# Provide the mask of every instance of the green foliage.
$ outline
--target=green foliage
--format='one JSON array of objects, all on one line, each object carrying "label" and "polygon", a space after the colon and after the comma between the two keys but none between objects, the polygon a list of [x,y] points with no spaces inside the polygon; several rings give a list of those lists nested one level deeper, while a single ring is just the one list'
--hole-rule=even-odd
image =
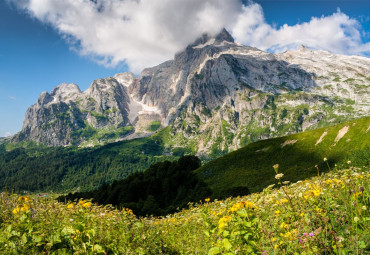
[{"label": "green foliage", "polygon": [[[29,147],[24,148],[18,147],[11,150],[0,153],[0,179],[1,189],[14,190],[15,192],[28,191],[34,192],[57,191],[61,192],[72,191],[78,189],[82,191],[95,189],[101,185],[107,183],[111,183],[115,180],[124,178],[132,173],[144,170],[154,163],[177,158],[172,156],[163,156],[164,146],[162,139],[158,135],[153,137],[124,141],[93,148],[59,147],[49,147],[32,145],[32,143],[28,143]],[[122,128],[121,133],[130,129],[130,127]],[[12,144],[6,144],[7,147]]]},{"label": "green foliage", "polygon": [[209,117],[212,117],[212,113],[210,109],[208,107],[204,106],[201,111],[202,114]]},{"label": "green foliage", "polygon": [[91,113],[93,117],[95,117],[97,121],[105,121],[109,118],[108,117],[106,114],[101,114],[94,111]]},{"label": "green foliage", "polygon": [[201,74],[195,73],[194,77],[199,80],[202,80],[204,78],[204,74]]},{"label": "green foliage", "polygon": [[339,82],[341,79],[338,77],[337,77],[332,80],[335,82]]},{"label": "green foliage", "polygon": [[349,79],[344,80],[344,82],[349,83],[353,82],[354,81],[356,80],[352,78],[347,78]]},{"label": "green foliage", "polygon": [[188,148],[181,147],[177,147],[172,149],[172,155],[177,157],[181,157],[185,155],[188,155],[192,154],[192,150]]},{"label": "green foliage", "polygon": [[148,129],[148,131],[153,132],[157,131],[161,126],[161,122],[159,121],[152,121]]}]

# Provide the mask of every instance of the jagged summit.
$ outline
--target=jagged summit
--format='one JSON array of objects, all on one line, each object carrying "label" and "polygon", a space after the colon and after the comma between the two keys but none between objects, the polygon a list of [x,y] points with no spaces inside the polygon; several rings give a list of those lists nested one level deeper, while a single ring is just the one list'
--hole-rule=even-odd
[{"label": "jagged summit", "polygon": [[234,39],[230,34],[225,28],[223,28],[220,33],[219,32],[216,36],[212,36],[207,33],[204,33],[200,38],[196,39],[194,43],[188,46],[188,47],[199,48],[206,47],[204,46],[211,45],[218,45],[223,43],[224,42],[230,43],[234,43]]},{"label": "jagged summit", "polygon": [[219,34],[214,38],[216,38],[216,42],[220,42],[225,41],[229,42],[234,43],[234,39],[230,34],[224,27]]},{"label": "jagged summit", "polygon": [[309,49],[304,45],[303,44],[301,45],[300,46],[298,50],[301,51],[305,51]]}]

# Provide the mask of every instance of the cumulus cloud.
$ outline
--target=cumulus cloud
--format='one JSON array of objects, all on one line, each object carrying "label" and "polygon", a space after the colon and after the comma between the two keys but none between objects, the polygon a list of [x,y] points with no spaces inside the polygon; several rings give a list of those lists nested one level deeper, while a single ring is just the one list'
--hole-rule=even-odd
[{"label": "cumulus cloud", "polygon": [[116,65],[123,60],[129,65],[130,69],[137,72],[146,67],[154,65],[172,58],[175,53],[183,48],[206,31],[213,35],[218,32],[225,26],[235,22],[235,14],[241,11],[242,3],[238,0],[109,0],[21,0],[8,0],[26,11],[32,16],[53,26],[71,42],[75,42],[72,47],[76,47],[81,54],[93,56],[102,63],[108,65]]},{"label": "cumulus cloud", "polygon": [[25,10],[33,17],[52,26],[66,38],[73,48],[81,54],[90,56],[102,64],[114,66],[122,62],[126,63],[132,71],[139,72],[143,68],[155,65],[172,58],[175,53],[181,50],[203,33],[215,34],[224,27],[231,31],[237,42],[273,52],[278,52],[297,47],[301,44],[314,48],[330,50],[337,53],[352,54],[368,54],[370,49],[370,43],[362,43],[362,33],[360,23],[339,11],[330,16],[322,17],[314,17],[308,22],[290,26],[286,25],[276,28],[266,23],[262,8],[259,4],[253,3],[246,5],[240,0],[91,0],[6,0]]},{"label": "cumulus cloud", "polygon": [[302,44],[317,49],[322,49],[331,51],[335,53],[350,54],[369,54],[370,50],[370,43],[363,43],[360,23],[355,19],[351,18],[339,10],[335,13],[329,16],[316,17],[312,17],[310,21],[292,26],[284,25],[278,28],[273,27],[265,22],[263,11],[260,5],[256,4],[252,4],[248,6],[243,6],[243,12],[239,15],[237,23],[233,26],[232,31],[235,38],[238,42],[274,52],[280,52],[297,47]]},{"label": "cumulus cloud", "polygon": [[5,132],[4,137],[8,137],[12,135],[11,132]]}]

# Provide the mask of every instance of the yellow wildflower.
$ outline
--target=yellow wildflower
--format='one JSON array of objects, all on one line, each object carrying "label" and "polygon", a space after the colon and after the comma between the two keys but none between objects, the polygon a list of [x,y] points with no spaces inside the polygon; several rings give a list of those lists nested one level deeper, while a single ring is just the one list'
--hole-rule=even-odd
[{"label": "yellow wildflower", "polygon": [[71,203],[67,205],[67,208],[70,209],[74,207],[75,206]]},{"label": "yellow wildflower", "polygon": [[11,212],[14,214],[18,214],[20,212],[20,208],[18,207],[17,207]]},{"label": "yellow wildflower", "polygon": [[315,197],[316,195],[317,197],[320,196],[320,195],[322,191],[321,189],[316,189],[312,190],[312,191]]},{"label": "yellow wildflower", "polygon": [[280,213],[280,212],[281,211],[277,210],[274,212],[276,217],[278,217]]},{"label": "yellow wildflower", "polygon": [[127,208],[123,208],[121,212],[125,212],[131,215],[134,215],[133,211],[131,209]]},{"label": "yellow wildflower", "polygon": [[83,202],[82,207],[87,208],[91,207],[92,203],[90,202],[85,202],[87,203],[84,203]]},{"label": "yellow wildflower", "polygon": [[293,240],[293,237],[291,232],[288,232],[284,234],[280,234],[281,236],[291,240]]},{"label": "yellow wildflower", "polygon": [[205,202],[210,202],[210,198],[207,198],[206,197]]},{"label": "yellow wildflower", "polygon": [[20,196],[18,199],[18,201],[22,201],[22,200],[26,202],[30,201],[30,196]]},{"label": "yellow wildflower", "polygon": [[219,228],[224,228],[227,224],[227,222],[230,222],[232,218],[230,217],[232,216],[225,216],[221,218],[220,217],[219,224]]},{"label": "yellow wildflower", "polygon": [[75,235],[74,240],[76,240],[81,234],[81,233],[78,229],[76,230],[75,231]]},{"label": "yellow wildflower", "polygon": [[241,201],[243,202],[239,202],[233,205],[228,212],[229,213],[236,212],[245,207],[246,208],[256,208],[255,204],[251,202],[247,201],[248,202]]},{"label": "yellow wildflower", "polygon": [[282,224],[280,226],[281,229],[287,229],[289,227],[288,224],[287,224],[284,222],[282,222]]},{"label": "yellow wildflower", "polygon": [[30,205],[28,204],[24,204],[22,208],[21,206],[21,210],[22,212],[26,212],[30,209]]},{"label": "yellow wildflower", "polygon": [[358,192],[354,193],[354,198],[356,198],[362,195],[362,192]]},{"label": "yellow wildflower", "polygon": [[280,202],[281,204],[286,203],[290,202],[289,201],[288,199],[284,198],[285,199],[281,199]]},{"label": "yellow wildflower", "polygon": [[244,206],[247,208],[255,208],[258,206],[255,206],[252,202],[246,201],[248,202],[244,202]]}]

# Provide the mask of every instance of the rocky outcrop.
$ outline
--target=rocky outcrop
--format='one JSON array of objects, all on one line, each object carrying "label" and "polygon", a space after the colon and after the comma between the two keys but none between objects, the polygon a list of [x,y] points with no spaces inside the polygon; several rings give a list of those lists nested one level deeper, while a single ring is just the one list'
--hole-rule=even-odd
[{"label": "rocky outcrop", "polygon": [[[36,103],[27,110],[22,130],[16,139],[21,140],[33,140],[42,143],[55,146],[68,145],[81,142],[84,137],[80,137],[77,131],[86,128],[87,126],[99,129],[113,126],[117,128],[129,125],[128,115],[129,109],[129,96],[123,78],[121,78],[119,82],[114,78],[95,80],[90,87],[85,92],[81,92],[77,85],[73,84],[62,84],[54,88],[50,93],[44,92],[40,95]],[[125,74],[124,78],[133,78],[133,75]],[[127,83],[134,80],[127,79]]]},{"label": "rocky outcrop", "polygon": [[138,77],[131,73],[122,73],[109,78],[96,80],[84,93],[75,84],[61,84],[49,93],[43,92],[35,104],[27,110],[22,132],[17,136],[17,140],[32,140],[50,145],[60,145],[81,144],[99,136],[97,140],[104,141],[104,137],[113,137],[113,140],[128,139],[152,134],[159,127],[170,126],[170,140],[166,146],[172,147],[185,146],[199,153],[221,153],[232,150],[255,140],[288,134],[350,118],[367,115],[370,109],[369,94],[370,70],[370,59],[363,57],[334,55],[329,52],[310,50],[303,46],[298,50],[286,52],[282,54],[273,54],[254,48],[237,44],[226,30],[222,30],[215,38],[205,34],[181,52],[175,55],[174,59],[154,67],[145,69]]}]

